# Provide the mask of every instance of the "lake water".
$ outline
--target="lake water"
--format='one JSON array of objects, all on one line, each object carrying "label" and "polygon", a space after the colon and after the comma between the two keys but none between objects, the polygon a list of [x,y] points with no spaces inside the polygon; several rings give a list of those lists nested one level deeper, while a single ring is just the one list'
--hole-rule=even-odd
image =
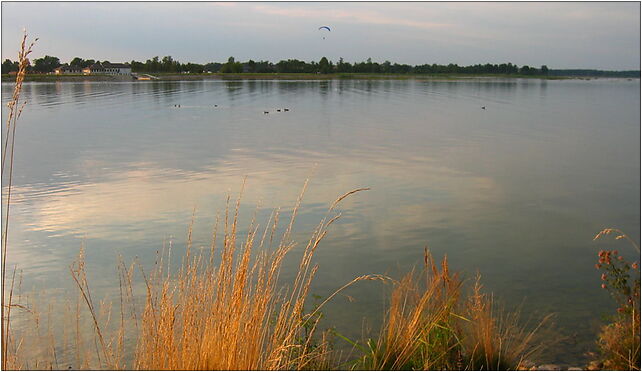
[{"label": "lake water", "polygon": [[[555,81],[494,79],[462,81],[245,81],[25,83],[22,94],[28,103],[19,122],[16,144],[8,264],[23,270],[24,287],[53,298],[74,288],[68,266],[85,244],[90,283],[98,294],[118,287],[115,259],[120,252],[128,261],[138,256],[143,265],[151,266],[157,251],[170,241],[177,247],[184,246],[188,225],[195,207],[194,245],[208,246],[216,214],[223,211],[227,194],[237,195],[244,176],[248,176],[240,223],[246,227],[255,210],[264,225],[274,207],[290,211],[307,176],[311,178],[295,228],[299,252],[335,197],[358,187],[372,188],[347,199],[341,208],[343,215],[320,246],[315,260],[320,266],[311,293],[324,297],[358,275],[380,273],[394,276],[423,262],[423,249],[427,244],[437,258],[447,254],[452,268],[472,278],[479,270],[485,288],[509,311],[521,305],[525,315],[556,313],[556,329],[564,338],[547,359],[559,363],[577,363],[593,345],[601,316],[615,310],[594,268],[599,248],[615,246],[631,260],[640,260],[625,243],[592,242],[594,235],[604,227],[618,227],[640,242],[640,81],[612,79]],[[383,285],[366,281],[353,287],[335,300],[325,310],[325,317],[344,334],[356,337],[362,334],[364,316],[375,331],[382,313]],[[2,84],[4,120],[13,85]],[[282,279],[292,278],[295,256],[286,262]]]}]

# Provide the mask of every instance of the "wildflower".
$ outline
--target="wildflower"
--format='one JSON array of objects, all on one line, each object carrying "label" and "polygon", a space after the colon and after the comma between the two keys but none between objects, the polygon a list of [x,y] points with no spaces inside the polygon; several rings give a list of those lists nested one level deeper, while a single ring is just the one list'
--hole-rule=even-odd
[{"label": "wildflower", "polygon": [[621,313],[624,312],[625,309],[621,307],[617,309],[617,312]]},{"label": "wildflower", "polygon": [[597,264],[595,264],[595,268],[598,269],[602,268],[601,267],[601,264],[599,263]]},{"label": "wildflower", "polygon": [[619,261],[622,261],[623,259],[622,255],[621,257],[620,255],[618,258]]},{"label": "wildflower", "polygon": [[605,274],[604,272],[601,276],[601,280],[605,281],[607,278],[606,272]]},{"label": "wildflower", "polygon": [[601,286],[602,289],[606,289],[607,288],[606,284],[603,283]]},{"label": "wildflower", "polygon": [[614,255],[618,255],[618,251],[617,250],[613,250],[612,253]]},{"label": "wildflower", "polygon": [[633,262],[631,266],[633,269],[638,269],[638,265],[637,262]]}]

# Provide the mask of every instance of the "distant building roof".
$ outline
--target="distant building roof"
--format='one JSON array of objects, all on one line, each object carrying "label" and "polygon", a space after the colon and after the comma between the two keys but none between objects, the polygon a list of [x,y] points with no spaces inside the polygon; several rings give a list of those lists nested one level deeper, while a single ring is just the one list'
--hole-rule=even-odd
[{"label": "distant building roof", "polygon": [[82,69],[82,67],[75,65],[69,65],[65,64],[55,69],[55,70],[64,71],[81,71]]},{"label": "distant building roof", "polygon": [[106,68],[130,68],[130,65],[125,63],[103,63],[103,67]]},{"label": "distant building roof", "polygon": [[89,70],[94,71],[102,71],[108,68],[131,68],[129,64],[123,63],[95,63],[88,67]]},{"label": "distant building roof", "polygon": [[86,68],[87,69],[94,71],[104,70],[103,66],[99,63],[95,63]]}]

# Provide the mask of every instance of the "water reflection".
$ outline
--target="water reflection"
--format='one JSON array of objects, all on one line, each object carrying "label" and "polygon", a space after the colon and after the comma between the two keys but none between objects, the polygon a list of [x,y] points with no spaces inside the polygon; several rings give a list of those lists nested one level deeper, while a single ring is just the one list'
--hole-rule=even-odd
[{"label": "water reflection", "polygon": [[[30,221],[27,231],[64,231],[69,234],[91,238],[108,239],[113,234],[112,227],[118,224],[131,225],[137,223],[154,229],[154,224],[166,219],[168,223],[175,222],[173,216],[189,211],[190,206],[205,205],[214,200],[223,200],[228,191],[237,188],[242,174],[247,174],[255,190],[245,198],[245,202],[255,206],[262,199],[262,206],[271,209],[291,203],[292,195],[296,195],[301,183],[312,171],[322,178],[333,174],[332,185],[320,188],[306,198],[307,203],[324,204],[336,197],[342,189],[355,188],[365,183],[363,167],[369,169],[367,177],[372,177],[381,188],[394,189],[403,187],[408,173],[413,174],[412,183],[431,186],[422,189],[411,207],[403,207],[403,194],[412,190],[397,191],[388,195],[384,204],[400,206],[400,210],[388,211],[395,217],[390,221],[378,221],[383,225],[374,231],[402,231],[405,226],[431,225],[433,219],[443,221],[460,212],[445,210],[431,217],[427,212],[447,200],[456,200],[467,209],[476,209],[480,204],[496,202],[501,190],[488,178],[461,173],[442,166],[434,160],[422,158],[392,158],[393,154],[381,152],[347,152],[339,156],[300,151],[269,156],[258,156],[249,150],[236,149],[207,168],[196,171],[159,168],[149,163],[131,163],[121,172],[111,174],[100,182],[68,183],[46,188],[41,184],[15,187],[15,205],[30,204],[26,212]],[[91,175],[101,164],[96,162],[82,162],[76,172]],[[414,209],[416,213],[408,213],[406,208]]]},{"label": "water reflection", "polygon": [[[305,178],[312,176],[297,228],[299,240],[305,240],[333,198],[353,188],[367,186],[373,189],[346,202],[343,216],[317,254],[321,268],[313,292],[322,296],[360,274],[401,272],[420,261],[422,248],[428,244],[437,256],[447,253],[455,268],[471,273],[481,270],[487,288],[512,306],[528,296],[528,307],[540,311],[560,311],[560,329],[577,329],[581,322],[580,342],[570,354],[581,355],[593,336],[589,323],[608,307],[608,298],[594,291],[600,280],[594,275],[591,237],[604,226],[618,226],[640,241],[639,83],[615,81],[592,82],[519,80],[435,81],[326,80],[322,81],[230,81],[25,84],[23,94],[30,102],[21,119],[10,238],[13,249],[8,264],[18,263],[28,278],[39,278],[39,287],[63,288],[62,279],[83,238],[98,280],[120,251],[150,263],[165,236],[183,237],[194,206],[197,218],[195,243],[207,244],[216,212],[223,210],[226,194],[237,191],[243,176],[249,176],[243,218],[248,221],[257,204],[259,216],[266,216],[276,207],[291,208]],[[380,287],[355,288],[358,304],[338,303],[331,309],[338,326],[361,324],[362,310],[374,318],[373,309],[379,309]],[[2,84],[4,104],[11,93],[11,85]],[[359,326],[345,333],[359,336]],[[273,109],[286,107],[291,111],[277,113]],[[107,289],[109,275],[102,276]]]}]

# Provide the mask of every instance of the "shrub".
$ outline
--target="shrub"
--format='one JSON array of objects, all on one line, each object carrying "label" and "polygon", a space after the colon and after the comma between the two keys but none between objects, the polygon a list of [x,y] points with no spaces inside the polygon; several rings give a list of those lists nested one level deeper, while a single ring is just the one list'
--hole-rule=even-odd
[{"label": "shrub", "polygon": [[[611,370],[625,370],[640,369],[640,277],[639,266],[637,262],[630,263],[620,255],[617,250],[599,250],[598,255],[598,263],[594,266],[602,272],[601,276],[602,282],[601,287],[610,292],[617,306],[616,312],[611,318],[611,323],[602,327],[598,339],[598,345],[602,355],[602,363],[604,368]],[[639,248],[632,239],[618,229],[605,229],[596,235],[595,240],[607,235],[616,234],[615,240],[627,239],[639,254]],[[634,274],[633,279],[630,272]]]}]

